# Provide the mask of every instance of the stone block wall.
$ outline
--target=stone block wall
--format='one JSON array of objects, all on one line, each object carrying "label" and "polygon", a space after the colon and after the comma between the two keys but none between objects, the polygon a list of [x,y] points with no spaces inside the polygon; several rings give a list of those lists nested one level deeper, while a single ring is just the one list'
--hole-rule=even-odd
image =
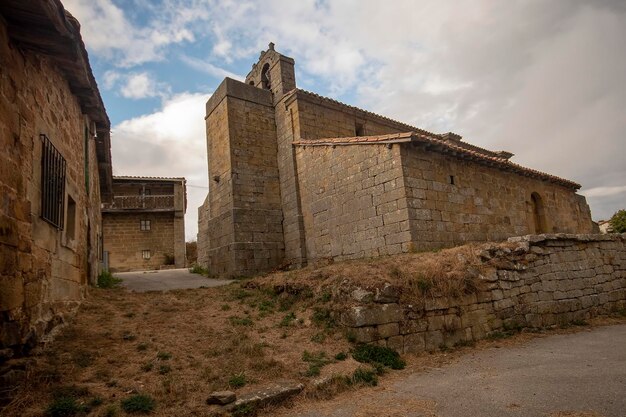
[{"label": "stone block wall", "polygon": [[415,249],[422,250],[456,245],[468,242],[497,241],[510,237],[535,233],[531,194],[538,193],[543,203],[545,233],[592,233],[592,225],[590,211],[584,199],[569,189],[557,184],[530,178],[430,151],[426,151],[419,147],[403,145],[401,157],[412,231],[415,238]]},{"label": "stone block wall", "polygon": [[384,145],[371,146],[297,147],[297,158],[306,237],[307,259],[314,260],[322,258],[349,259],[401,253],[409,251],[411,238],[402,168],[400,164],[400,150],[398,146],[390,148]]},{"label": "stone block wall", "polygon": [[535,235],[513,238],[504,244],[494,244],[481,252],[481,257],[488,268],[480,276],[482,289],[473,294],[455,298],[438,295],[426,295],[422,298],[400,303],[401,286],[382,285],[372,292],[357,288],[352,291],[344,291],[344,305],[350,306],[338,313],[342,324],[349,328],[359,342],[382,344],[403,352],[431,351],[481,339],[511,329],[548,327],[575,323],[626,309],[626,235],[578,235],[557,234],[553,235]]},{"label": "stone block wall", "polygon": [[[99,271],[98,266],[101,230],[99,175],[93,124],[83,112],[77,97],[73,95],[69,84],[63,73],[46,57],[26,49],[20,49],[9,40],[4,19],[0,19],[0,193],[0,304],[0,362],[6,359],[5,355],[21,355],[31,348],[78,306],[86,291],[88,282],[95,282]],[[65,230],[61,230],[41,219],[41,168],[42,146],[40,134],[45,134],[65,159],[67,166],[63,204],[67,206],[69,195],[76,204],[73,238],[66,230],[71,219],[65,209]]]},{"label": "stone block wall", "polygon": [[[111,213],[103,213],[104,247],[109,254],[109,271],[118,272],[140,270],[150,270],[159,269],[161,265],[166,264],[166,256],[175,256],[175,218],[173,212]],[[140,220],[150,220],[150,230],[140,230]],[[150,259],[143,259],[142,250],[150,250]]]},{"label": "stone block wall", "polygon": [[[284,247],[280,193],[278,174],[275,111],[273,106],[271,93],[234,80],[226,79],[207,103],[207,142],[209,153],[209,173],[210,185],[207,230],[198,232],[208,234],[207,265],[211,273],[227,275],[249,275],[278,266],[284,260]],[[199,246],[199,251],[206,250]]]}]

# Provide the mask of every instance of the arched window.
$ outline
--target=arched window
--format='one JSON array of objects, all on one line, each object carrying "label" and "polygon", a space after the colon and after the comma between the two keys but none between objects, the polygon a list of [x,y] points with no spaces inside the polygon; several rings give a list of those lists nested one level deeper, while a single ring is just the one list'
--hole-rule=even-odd
[{"label": "arched window", "polygon": [[543,201],[541,197],[538,193],[534,192],[531,194],[532,212],[533,223],[534,229],[534,233],[537,234],[546,233],[547,231],[545,212]]},{"label": "arched window", "polygon": [[249,85],[254,86],[254,81],[250,81],[249,84]]},{"label": "arched window", "polygon": [[270,88],[270,80],[268,72],[269,70],[269,63],[265,63],[263,67],[261,73],[261,78],[262,88],[265,89],[269,90]]}]

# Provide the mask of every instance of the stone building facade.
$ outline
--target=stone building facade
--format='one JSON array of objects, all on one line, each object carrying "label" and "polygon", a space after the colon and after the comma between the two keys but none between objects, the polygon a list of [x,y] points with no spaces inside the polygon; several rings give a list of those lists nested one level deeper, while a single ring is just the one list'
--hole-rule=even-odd
[{"label": "stone building facade", "polygon": [[116,272],[138,270],[151,270],[169,267],[182,268],[186,266],[184,216],[186,209],[186,182],[184,178],[130,177],[117,177],[113,178],[113,196],[110,202],[103,205],[103,215],[104,254],[109,270]]},{"label": "stone building facade", "polygon": [[44,336],[73,312],[85,295],[88,283],[96,283],[101,261],[102,234],[100,206],[111,194],[110,123],[89,64],[87,53],[81,39],[78,22],[64,10],[59,1],[22,1],[0,1],[0,364],[8,357],[26,354]]},{"label": "stone building facade", "polygon": [[439,248],[474,241],[501,240],[511,236],[548,232],[587,233],[592,231],[591,212],[584,198],[575,193],[581,186],[573,182],[517,165],[509,160],[513,154],[503,151],[494,152],[466,143],[455,133],[436,134],[296,88],[294,60],[277,53],[272,45],[263,52],[244,82],[225,79],[206,104],[206,118],[209,180],[209,195],[199,211],[198,254],[200,263],[216,274],[249,275],[281,266],[299,266],[322,259],[349,259]]}]

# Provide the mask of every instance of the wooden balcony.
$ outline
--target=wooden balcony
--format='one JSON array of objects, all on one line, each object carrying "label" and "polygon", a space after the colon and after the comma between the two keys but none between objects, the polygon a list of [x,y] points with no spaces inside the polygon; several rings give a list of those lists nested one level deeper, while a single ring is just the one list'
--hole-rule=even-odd
[{"label": "wooden balcony", "polygon": [[113,196],[111,203],[103,203],[102,212],[108,212],[133,211],[149,211],[154,212],[175,211],[175,207],[174,194],[169,195],[139,195],[117,196]]}]

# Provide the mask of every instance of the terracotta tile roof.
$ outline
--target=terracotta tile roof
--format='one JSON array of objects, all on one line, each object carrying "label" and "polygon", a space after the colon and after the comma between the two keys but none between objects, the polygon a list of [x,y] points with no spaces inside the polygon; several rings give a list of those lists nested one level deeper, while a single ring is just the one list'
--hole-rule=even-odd
[{"label": "terracotta tile roof", "polygon": [[372,136],[337,138],[326,138],[311,140],[305,140],[301,139],[294,142],[294,146],[333,146],[404,143],[410,142],[423,145],[427,150],[450,155],[460,159],[470,160],[485,165],[491,166],[506,171],[514,172],[521,175],[555,183],[575,190],[579,189],[581,185],[571,181],[539,171],[524,167],[514,163],[503,157],[493,156],[462,147],[442,140],[436,137],[422,134],[418,132],[406,132],[395,134]]},{"label": "terracotta tile roof", "polygon": [[113,180],[133,180],[156,181],[185,181],[187,180],[183,177],[165,177],[145,176],[113,176]]}]

